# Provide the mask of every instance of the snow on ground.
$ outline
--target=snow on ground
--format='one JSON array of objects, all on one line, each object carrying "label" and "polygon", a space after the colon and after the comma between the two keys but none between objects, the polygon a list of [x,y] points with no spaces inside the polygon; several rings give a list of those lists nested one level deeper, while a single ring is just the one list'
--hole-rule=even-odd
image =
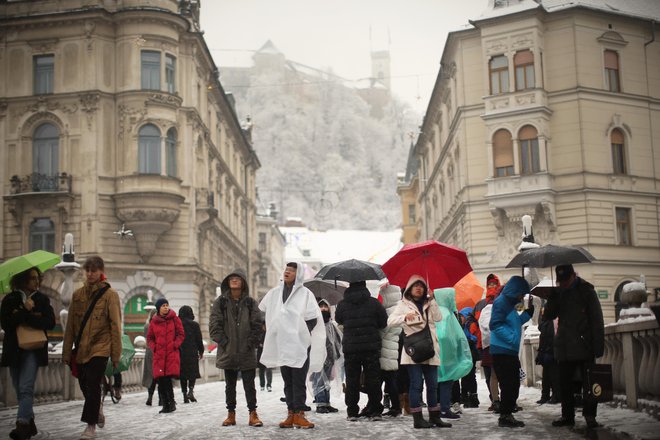
[{"label": "snow on ground", "polygon": [[[584,421],[578,414],[576,429],[552,428],[549,423],[560,415],[560,405],[535,405],[541,392],[537,389],[522,387],[519,404],[525,409],[515,416],[524,421],[527,427],[520,429],[497,428],[497,416],[487,411],[487,392],[483,380],[478,376],[481,405],[476,409],[464,409],[463,417],[449,429],[416,430],[412,428],[412,418],[407,416],[375,422],[365,421],[347,422],[342,394],[333,389],[331,403],[341,410],[335,414],[308,413],[309,419],[316,424],[316,428],[309,430],[280,429],[277,425],[286,415],[286,406],[278,399],[283,395],[281,377],[276,372],[273,379],[273,392],[258,391],[258,412],[265,425],[261,429],[247,426],[248,416],[242,386],[238,383],[237,427],[222,427],[221,423],[226,415],[224,400],[224,382],[201,384],[195,388],[198,403],[182,404],[180,390],[176,389],[177,411],[170,414],[158,414],[159,406],[145,406],[146,392],[127,393],[117,405],[106,399],[105,413],[107,419],[105,428],[98,430],[97,438],[117,440],[130,439],[150,440],[209,439],[283,439],[298,438],[319,440],[328,439],[370,438],[395,439],[425,438],[462,439],[469,438],[495,440],[525,439],[536,440],[555,438],[566,440],[585,438],[612,439],[660,439],[660,423],[644,413],[613,406],[599,405],[599,422],[610,428],[586,432]],[[79,421],[82,408],[82,400],[41,405],[35,408],[37,425],[41,432],[33,439],[77,440],[85,426]],[[14,423],[16,407],[0,410],[0,438],[6,438]],[[366,395],[362,394],[360,404],[366,404]]]}]

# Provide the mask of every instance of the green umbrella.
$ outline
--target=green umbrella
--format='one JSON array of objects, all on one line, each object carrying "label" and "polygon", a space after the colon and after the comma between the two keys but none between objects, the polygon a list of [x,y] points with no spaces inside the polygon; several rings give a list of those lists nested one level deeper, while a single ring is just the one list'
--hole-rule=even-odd
[{"label": "green umbrella", "polygon": [[0,293],[7,293],[11,291],[10,285],[10,281],[13,276],[31,268],[36,267],[43,272],[60,262],[60,256],[53,253],[41,250],[37,250],[27,254],[9,259],[0,265]]}]

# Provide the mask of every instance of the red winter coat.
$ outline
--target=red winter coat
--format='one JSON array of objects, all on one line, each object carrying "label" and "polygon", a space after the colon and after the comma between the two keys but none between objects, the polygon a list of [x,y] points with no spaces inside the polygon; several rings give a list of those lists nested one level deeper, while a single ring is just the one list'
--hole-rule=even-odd
[{"label": "red winter coat", "polygon": [[156,379],[160,377],[167,376],[179,377],[180,371],[180,357],[179,348],[184,339],[184,330],[181,321],[174,311],[170,309],[168,314],[164,317],[158,314],[152,318],[149,327],[147,337],[148,346],[153,351],[153,378]]}]

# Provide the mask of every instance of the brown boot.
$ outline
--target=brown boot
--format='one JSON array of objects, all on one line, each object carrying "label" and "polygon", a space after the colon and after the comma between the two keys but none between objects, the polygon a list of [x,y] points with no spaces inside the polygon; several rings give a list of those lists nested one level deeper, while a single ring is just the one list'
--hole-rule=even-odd
[{"label": "brown boot", "polygon": [[227,418],[223,421],[222,426],[232,426],[236,425],[236,415],[235,411],[229,411],[228,414]]},{"label": "brown boot", "polygon": [[307,429],[314,428],[314,423],[308,421],[305,416],[304,411],[301,411],[293,414],[293,426],[297,428]]},{"label": "brown boot", "polygon": [[399,395],[400,401],[400,405],[404,415],[411,415],[410,410],[408,394],[407,393],[403,393]]},{"label": "brown boot", "polygon": [[279,427],[282,428],[293,428],[293,422],[294,416],[293,411],[289,410],[288,413],[287,418],[283,421],[279,423]]},{"label": "brown boot", "polygon": [[249,426],[261,427],[263,424],[261,420],[259,418],[255,409],[249,412]]}]

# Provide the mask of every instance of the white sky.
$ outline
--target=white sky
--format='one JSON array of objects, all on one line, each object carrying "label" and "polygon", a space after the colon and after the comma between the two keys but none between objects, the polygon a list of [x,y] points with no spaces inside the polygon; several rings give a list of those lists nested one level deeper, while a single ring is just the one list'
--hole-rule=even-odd
[{"label": "white sky", "polygon": [[269,39],[290,60],[318,68],[330,67],[338,75],[351,80],[370,76],[370,51],[389,48],[392,62],[392,86],[394,94],[411,104],[419,113],[424,113],[438,72],[440,59],[448,31],[462,29],[469,19],[477,18],[487,6],[488,0],[335,0],[331,1],[309,0],[206,0],[202,2],[201,23],[207,43],[218,66],[247,66],[252,51],[257,50]]}]

